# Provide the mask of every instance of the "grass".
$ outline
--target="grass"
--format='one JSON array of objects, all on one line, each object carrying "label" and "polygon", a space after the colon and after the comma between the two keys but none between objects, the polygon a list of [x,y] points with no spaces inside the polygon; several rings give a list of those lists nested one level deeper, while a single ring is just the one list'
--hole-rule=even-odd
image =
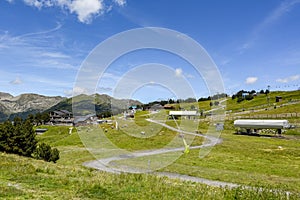
[{"label": "grass", "polygon": [[[266,108],[273,105],[275,102],[277,106],[291,102],[291,101],[300,100],[300,91],[290,91],[288,92],[276,91],[275,92],[271,92],[268,96],[264,94],[260,95],[257,96],[253,99],[249,101],[245,100],[239,103],[236,103],[237,99],[229,99],[226,103],[226,110],[239,111],[244,108],[246,110],[261,108]],[[275,97],[277,96],[281,96],[283,97],[282,101],[277,103],[275,101]],[[267,97],[269,97],[269,103]]]},{"label": "grass", "polygon": [[[190,154],[184,154],[173,163],[161,170],[221,181],[231,182],[254,187],[253,189],[242,187],[232,189],[215,187],[154,176],[150,174],[125,174],[117,175],[86,168],[82,166],[83,162],[90,161],[102,156],[105,152],[93,152],[93,148],[88,151],[85,146],[99,148],[100,145],[111,147],[104,139],[108,139],[118,147],[131,151],[155,149],[163,147],[177,137],[176,143],[182,145],[182,140],[178,137],[178,133],[146,121],[147,117],[158,120],[165,120],[168,125],[176,127],[174,120],[167,120],[164,112],[149,116],[147,112],[138,112],[134,120],[122,120],[118,119],[120,130],[116,130],[112,125],[102,125],[103,135],[99,131],[99,127],[81,127],[79,132],[75,129],[69,135],[69,127],[42,126],[49,130],[36,138],[41,142],[45,142],[60,150],[60,158],[56,164],[46,162],[4,153],[0,153],[0,199],[300,199],[300,145],[300,128],[289,130],[284,134],[285,138],[247,136],[234,134],[233,121],[226,121],[224,125],[225,130],[221,133],[222,143],[215,146],[207,157],[199,159],[199,150],[190,150]],[[205,134],[209,126],[208,122],[181,121],[177,120],[178,124],[182,129],[190,131],[199,130]],[[284,94],[280,92],[270,94],[272,98],[278,95],[284,97],[283,104],[292,99],[300,99],[299,91]],[[263,104],[266,100],[264,96],[258,96],[253,100],[245,103],[245,108],[252,108]],[[243,107],[230,99],[227,106],[237,112]],[[195,137],[192,145],[199,145],[203,141],[201,137]],[[209,102],[200,102],[204,109],[209,106]],[[293,118],[290,123],[299,123],[299,119]],[[121,152],[108,152],[105,156],[113,155]],[[284,191],[292,192],[289,197]],[[186,104],[187,109],[191,104]]]},{"label": "grass", "polygon": [[253,114],[257,115],[258,114],[280,114],[291,113],[295,113],[300,112],[300,102],[296,104],[287,105],[278,107],[276,104],[276,109],[274,106],[270,107],[267,109],[257,112],[253,113]]},{"label": "grass", "polygon": [[[238,183],[244,185],[258,184],[263,186],[284,187],[292,191],[300,191],[300,175],[299,171],[300,161],[299,145],[300,141],[299,135],[300,135],[299,129],[288,130],[285,139],[234,135],[233,121],[227,121],[224,126],[225,130],[221,135],[223,142],[213,148],[209,155],[203,159],[199,159],[199,150],[191,150],[189,154],[184,155],[171,165],[163,169],[162,171],[178,172],[184,174],[216,180]],[[137,137],[127,134],[127,131],[132,131],[137,130],[132,124],[137,124],[147,132],[156,125],[147,123],[143,123],[148,116],[142,113],[134,120],[125,120],[128,126],[126,131],[120,130],[112,129],[110,125],[102,125],[103,130],[107,129],[105,136],[120,148],[132,151],[162,148],[178,134],[160,126],[160,130],[154,136],[148,137]],[[47,134],[39,136],[41,140],[50,141],[57,146],[61,153],[61,158],[58,162],[61,164],[71,165],[75,163],[81,166],[82,162],[95,159],[95,155],[91,155],[80,143],[80,138],[74,130],[74,134],[68,135],[68,128],[62,128],[60,133],[55,127],[50,129]],[[185,129],[189,131],[194,131],[192,124],[196,123],[193,120],[185,122],[190,124],[185,124]],[[198,127],[204,134],[208,127],[207,122],[201,122]],[[202,143],[202,138],[196,137],[192,145],[198,145]],[[176,123],[172,120],[165,122],[171,126],[176,127]],[[93,129],[90,129],[89,135],[93,134]],[[57,140],[55,142],[54,136],[56,136]],[[282,149],[277,148],[281,145]],[[141,134],[138,130],[137,134]],[[180,126],[180,121],[177,122]]]},{"label": "grass", "polygon": [[52,146],[57,148],[60,152],[60,158],[57,162],[60,164],[69,165],[76,165],[81,166],[83,162],[94,159],[93,155],[90,154],[90,153],[85,147],[82,142],[80,137],[77,132],[76,128],[73,128],[72,133],[73,134],[69,134],[69,128],[71,127],[63,126],[41,126],[38,128],[44,128],[48,129],[45,133],[41,135],[37,135],[37,138],[39,142],[44,142],[51,145]]},{"label": "grass", "polygon": [[[265,94],[262,94],[257,96],[253,99],[249,101],[245,100],[239,103],[237,103],[237,99],[232,99],[229,97],[222,105],[226,105],[226,109],[227,111],[231,111],[232,113],[239,112],[245,110],[272,108],[275,103],[277,107],[279,107],[284,104],[290,103],[291,102],[300,101],[300,91],[296,90],[298,91],[276,91],[270,92],[268,96]],[[207,111],[211,109],[210,104],[211,101],[207,100],[208,101],[204,101],[192,103],[180,103],[180,107],[184,109],[189,110],[193,107],[197,108],[198,110],[202,110]],[[283,113],[291,111],[295,112],[295,109],[293,109],[293,105],[289,106],[285,106],[278,110],[274,111],[274,112],[278,113],[282,111],[282,113]],[[282,96],[283,98],[281,102],[275,102],[275,97],[277,96]],[[299,104],[295,108],[299,110]],[[223,99],[221,99],[217,101],[221,101]],[[269,96],[269,101],[268,103],[268,98]],[[215,101],[214,99],[213,102]],[[175,105],[177,104],[172,104]]]},{"label": "grass", "polygon": [[[179,173],[211,179],[232,182],[247,185],[255,184],[266,185],[271,185],[275,187],[280,187],[285,186],[289,190],[296,191],[300,191],[300,169],[299,171],[300,161],[299,144],[300,140],[299,138],[291,140],[289,139],[267,138],[244,136],[228,134],[229,135],[222,135],[223,143],[214,147],[208,156],[202,159],[199,158],[199,151],[195,150],[191,150],[190,154],[183,156],[174,163],[161,171],[163,171],[180,172]],[[278,148],[280,146],[283,148]]]},{"label": "grass", "polygon": [[[249,190],[241,187],[233,189],[212,187],[204,185],[170,179],[163,177],[158,177],[147,174],[124,174],[118,175],[110,174],[89,169],[82,167],[48,163],[45,162],[2,153],[0,163],[0,198],[5,199],[221,199],[288,199],[286,194],[279,190],[270,193],[270,188]],[[290,194],[289,199],[296,199],[300,197],[295,194]]]},{"label": "grass", "polygon": [[[181,147],[182,145],[182,139],[178,137],[178,132],[170,130],[160,125],[145,121],[149,118],[159,120],[165,120],[166,117],[160,113],[150,117],[148,112],[141,111],[137,112],[134,119],[129,119],[125,120],[116,118],[117,122],[118,122],[119,130],[115,130],[115,125],[110,125],[104,124],[100,126],[102,130],[106,131],[105,136],[117,146],[117,147],[131,151],[143,150],[156,149],[162,148],[169,144],[172,140],[174,144],[172,145],[178,146],[178,142]],[[199,137],[197,137],[193,144],[201,144],[203,140]],[[90,136],[97,133],[98,129],[94,127],[89,133]],[[173,141],[177,139],[177,144]]]},{"label": "grass", "polygon": [[[45,142],[51,145],[56,146],[78,146],[83,147],[82,143],[78,134],[69,134],[69,128],[71,127],[65,126],[40,126],[37,128],[46,128],[47,130],[44,134],[40,135],[37,135],[37,139],[41,142]],[[72,130],[72,133],[76,133],[76,129],[74,127]]]},{"label": "grass", "polygon": [[131,136],[126,134],[126,132],[114,130],[112,130],[108,133],[106,135],[115,145],[123,149],[126,149],[130,151],[142,150],[153,149],[161,148],[165,146],[167,144],[174,138],[177,133],[168,129],[164,128],[162,128],[155,136],[147,138],[141,137],[137,137]]},{"label": "grass", "polygon": [[[207,157],[199,159],[199,150],[191,150],[190,154],[182,156],[171,165],[160,171],[178,172],[184,174],[216,180],[238,183],[245,185],[253,184],[267,185],[271,185],[275,187],[286,187],[293,191],[300,191],[300,154],[299,150],[300,138],[300,129],[298,128],[289,130],[284,134],[284,138],[268,137],[259,137],[239,135],[234,135],[233,121],[226,121],[221,137],[223,142],[215,146]],[[174,122],[168,122],[168,124],[174,127],[176,126]]]}]

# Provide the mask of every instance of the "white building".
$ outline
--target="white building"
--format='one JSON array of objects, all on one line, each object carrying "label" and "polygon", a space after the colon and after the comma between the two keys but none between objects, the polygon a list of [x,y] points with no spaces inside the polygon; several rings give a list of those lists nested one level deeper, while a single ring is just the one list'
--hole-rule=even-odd
[{"label": "white building", "polygon": [[174,117],[184,117],[190,119],[195,119],[196,116],[198,116],[197,111],[170,111],[169,114],[169,116]]}]

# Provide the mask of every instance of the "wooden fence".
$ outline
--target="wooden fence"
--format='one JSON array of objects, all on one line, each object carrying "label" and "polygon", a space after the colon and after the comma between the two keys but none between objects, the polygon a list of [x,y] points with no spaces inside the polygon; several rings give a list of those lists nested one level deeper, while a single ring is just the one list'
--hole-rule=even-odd
[{"label": "wooden fence", "polygon": [[281,114],[254,114],[248,115],[232,116],[227,116],[227,120],[242,119],[240,118],[247,119],[282,119],[291,118],[295,118],[299,117],[300,119],[300,113],[283,113]]}]

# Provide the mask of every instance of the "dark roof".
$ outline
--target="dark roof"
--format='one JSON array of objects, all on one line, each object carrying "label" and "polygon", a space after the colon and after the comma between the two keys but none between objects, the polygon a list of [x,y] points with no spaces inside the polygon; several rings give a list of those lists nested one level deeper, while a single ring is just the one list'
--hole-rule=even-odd
[{"label": "dark roof", "polygon": [[53,111],[53,113],[60,115],[71,115],[72,113],[66,110],[55,110],[57,111]]},{"label": "dark roof", "polygon": [[63,115],[64,113],[60,111],[54,111],[52,112],[59,115]]},{"label": "dark roof", "polygon": [[72,114],[72,113],[66,110],[59,110],[62,112],[66,114]]},{"label": "dark roof", "polygon": [[74,124],[75,123],[83,122],[87,120],[91,117],[97,116],[94,114],[88,114],[90,115],[82,116],[76,116],[74,120]]}]

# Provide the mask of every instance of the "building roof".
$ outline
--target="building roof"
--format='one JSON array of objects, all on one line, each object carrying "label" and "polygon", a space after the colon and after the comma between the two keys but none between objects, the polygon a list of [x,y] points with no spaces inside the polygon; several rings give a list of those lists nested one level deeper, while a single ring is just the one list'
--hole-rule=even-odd
[{"label": "building roof", "polygon": [[74,120],[74,123],[84,122],[85,121],[91,118],[91,117],[95,117],[97,115],[93,114],[88,114],[90,115],[82,116],[76,116]]},{"label": "building roof", "polygon": [[197,111],[171,111],[170,110],[169,115],[180,116],[196,116],[197,115]]},{"label": "building roof", "polygon": [[72,113],[66,110],[59,110],[62,112],[66,114],[72,114]]},{"label": "building roof", "polygon": [[60,116],[72,115],[72,112],[70,112],[66,110],[57,110],[50,112]]}]

